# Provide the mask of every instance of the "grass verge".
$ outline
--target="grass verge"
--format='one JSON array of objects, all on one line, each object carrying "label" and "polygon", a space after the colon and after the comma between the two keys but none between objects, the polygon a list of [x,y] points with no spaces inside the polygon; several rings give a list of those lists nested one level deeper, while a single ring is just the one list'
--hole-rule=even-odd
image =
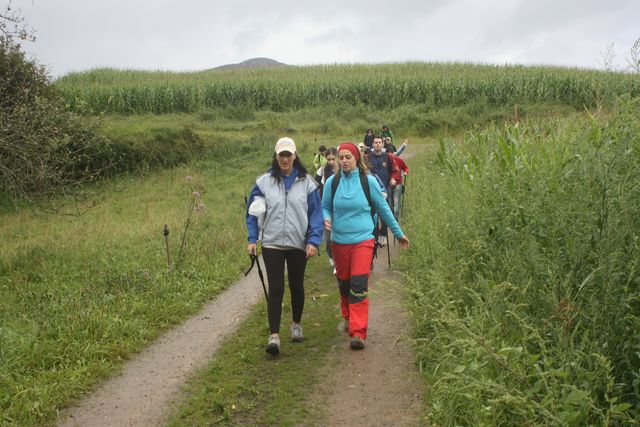
[{"label": "grass verge", "polygon": [[207,368],[196,374],[185,389],[186,397],[177,407],[170,418],[168,426],[249,425],[297,425],[304,419],[317,419],[322,416],[321,408],[310,405],[306,397],[321,378],[322,368],[327,361],[327,351],[336,345],[348,344],[343,334],[335,330],[340,320],[336,282],[324,254],[309,261],[305,278],[306,303],[302,322],[306,340],[301,344],[290,343],[289,328],[291,313],[288,292],[284,302],[281,331],[281,356],[274,359],[265,353],[266,340],[269,334],[265,302],[261,302],[233,336],[227,339]]}]

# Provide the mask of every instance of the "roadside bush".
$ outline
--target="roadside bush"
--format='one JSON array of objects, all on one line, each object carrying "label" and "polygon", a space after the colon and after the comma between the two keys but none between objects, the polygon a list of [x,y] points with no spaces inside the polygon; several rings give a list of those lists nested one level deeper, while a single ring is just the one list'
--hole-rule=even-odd
[{"label": "roadside bush", "polygon": [[51,195],[79,195],[81,185],[123,172],[128,172],[149,167],[171,167],[187,161],[201,152],[204,144],[201,137],[188,128],[165,128],[157,129],[139,139],[127,136],[110,139],[101,134],[100,119],[91,119],[69,112],[58,94],[50,85],[44,68],[26,59],[19,46],[7,39],[0,37],[0,144],[0,193],[14,203],[20,200],[39,201]]},{"label": "roadside bush", "polygon": [[61,100],[49,84],[45,70],[32,61],[27,60],[17,44],[0,36],[0,133],[0,193],[15,201],[22,199],[33,200],[41,196],[57,193],[69,193],[80,183],[94,181],[104,174],[111,166],[110,162],[95,162],[93,147],[102,147],[107,140],[95,133],[93,126],[83,124],[77,116],[67,112]]},{"label": "roadside bush", "polygon": [[115,137],[111,138],[108,143],[98,148],[95,154],[97,158],[112,162],[112,174],[134,171],[151,167],[172,167],[186,162],[203,151],[205,144],[201,137],[188,128],[179,128],[163,127],[146,131],[144,135],[133,134]]}]

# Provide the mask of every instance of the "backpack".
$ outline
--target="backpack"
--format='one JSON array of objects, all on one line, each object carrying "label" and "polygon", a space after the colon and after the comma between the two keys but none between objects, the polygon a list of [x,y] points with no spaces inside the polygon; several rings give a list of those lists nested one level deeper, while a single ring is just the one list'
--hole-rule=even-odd
[{"label": "backpack", "polygon": [[[377,254],[379,231],[375,217],[375,209],[372,202],[371,197],[369,183],[366,174],[360,171],[359,174],[360,182],[367,200],[371,209],[371,214],[374,225],[373,233],[375,242],[374,249],[374,258]],[[334,176],[331,187],[332,191],[331,197],[332,207],[333,205],[333,201],[342,175],[338,172]]]}]

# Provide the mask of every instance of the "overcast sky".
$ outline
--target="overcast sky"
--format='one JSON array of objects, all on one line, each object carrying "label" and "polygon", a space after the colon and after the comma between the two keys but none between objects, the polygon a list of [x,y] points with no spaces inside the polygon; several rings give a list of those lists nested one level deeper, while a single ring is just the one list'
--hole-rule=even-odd
[{"label": "overcast sky", "polygon": [[23,44],[25,50],[47,67],[53,76],[100,67],[185,71],[206,69],[255,57],[267,57],[289,64],[419,61],[456,61],[501,64],[548,64],[602,69],[604,54],[612,44],[615,55],[613,64],[616,69],[624,69],[632,45],[640,36],[640,0],[398,0],[385,2],[373,0],[322,0],[318,1],[280,0],[12,0],[13,9],[20,8],[27,23],[36,31],[37,42]]}]

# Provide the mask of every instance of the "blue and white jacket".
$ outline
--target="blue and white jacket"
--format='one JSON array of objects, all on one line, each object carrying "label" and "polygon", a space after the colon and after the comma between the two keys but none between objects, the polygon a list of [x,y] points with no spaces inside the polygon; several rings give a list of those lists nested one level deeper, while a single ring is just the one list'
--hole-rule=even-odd
[{"label": "blue and white jacket", "polygon": [[[289,177],[284,175],[280,181],[272,177],[270,171],[258,177],[249,197],[247,205],[250,206],[256,196],[264,197],[266,205],[266,214],[263,227],[262,247],[293,248],[306,250],[306,245],[310,244],[317,247],[321,245],[323,230],[322,208],[319,194],[315,180],[308,174],[303,178],[298,178],[298,169],[294,167]],[[259,239],[259,233],[258,220],[254,215],[250,215],[247,209],[246,216],[246,221],[248,232],[248,241],[255,244]]]}]

